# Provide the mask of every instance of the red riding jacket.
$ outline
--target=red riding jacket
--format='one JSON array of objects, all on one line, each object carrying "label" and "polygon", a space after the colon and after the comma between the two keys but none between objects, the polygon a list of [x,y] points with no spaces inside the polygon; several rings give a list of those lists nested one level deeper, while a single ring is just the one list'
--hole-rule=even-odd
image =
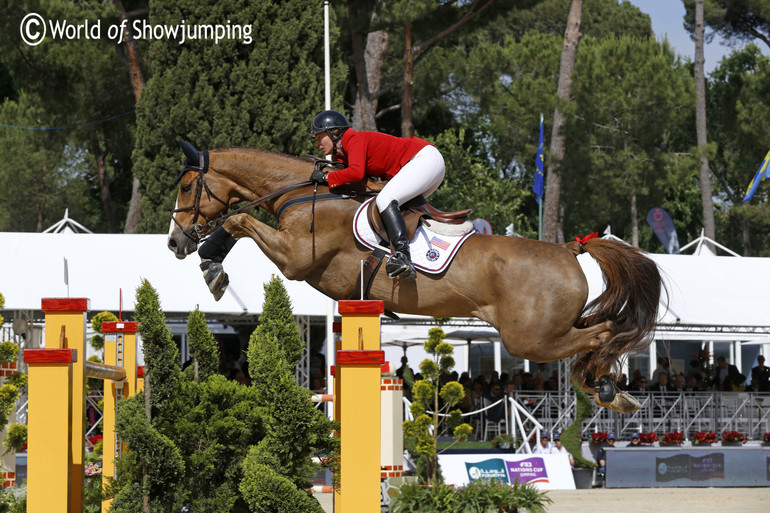
[{"label": "red riding jacket", "polygon": [[388,180],[395,176],[406,163],[424,147],[432,143],[416,137],[402,138],[378,132],[368,131],[359,132],[351,128],[344,132],[341,142],[341,146],[344,151],[344,157],[337,156],[336,160],[343,162],[347,167],[327,174],[330,188],[360,180],[367,176],[383,177]]}]

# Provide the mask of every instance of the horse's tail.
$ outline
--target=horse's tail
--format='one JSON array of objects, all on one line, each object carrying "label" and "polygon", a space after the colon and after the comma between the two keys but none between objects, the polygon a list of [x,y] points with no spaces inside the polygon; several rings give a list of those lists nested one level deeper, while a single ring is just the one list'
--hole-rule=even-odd
[{"label": "horse's tail", "polygon": [[612,320],[615,329],[610,339],[597,351],[579,354],[572,371],[577,378],[587,372],[597,377],[597,371],[604,371],[609,367],[614,366],[623,355],[633,351],[642,351],[650,345],[657,318],[663,284],[658,266],[639,249],[617,241],[594,238],[586,241],[581,245],[577,242],[568,243],[567,247],[577,255],[582,251],[589,253],[598,263],[603,272],[606,289],[601,295],[586,305],[575,327],[586,327]]}]

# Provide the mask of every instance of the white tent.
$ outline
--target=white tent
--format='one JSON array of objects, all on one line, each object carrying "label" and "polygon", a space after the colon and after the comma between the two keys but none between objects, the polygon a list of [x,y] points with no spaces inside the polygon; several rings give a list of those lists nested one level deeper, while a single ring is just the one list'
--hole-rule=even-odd
[{"label": "white tent", "polygon": [[21,233],[0,233],[0,289],[6,300],[5,310],[39,311],[42,297],[85,297],[91,299],[91,311],[97,312],[105,310],[117,312],[122,289],[124,311],[134,310],[135,291],[146,278],[158,293],[162,308],[167,316],[185,316],[197,306],[208,315],[224,317],[239,317],[260,314],[264,299],[264,285],[275,274],[282,277],[296,316],[326,316],[329,300],[322,294],[303,282],[287,281],[250,239],[240,241],[228,256],[225,267],[232,283],[219,302],[214,301],[203,280],[196,254],[179,261],[166,246],[167,236],[158,234]]}]

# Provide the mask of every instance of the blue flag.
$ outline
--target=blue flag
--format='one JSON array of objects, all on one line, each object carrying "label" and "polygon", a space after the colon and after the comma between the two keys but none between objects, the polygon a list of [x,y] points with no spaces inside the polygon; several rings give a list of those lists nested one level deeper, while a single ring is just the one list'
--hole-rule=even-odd
[{"label": "blue flag", "polygon": [[539,140],[536,158],[536,167],[537,169],[535,177],[533,189],[536,199],[537,204],[539,205],[543,196],[544,168],[544,164],[543,155],[544,151],[543,134],[543,117],[541,113],[540,118],[540,123]]},{"label": "blue flag", "polygon": [[770,162],[770,152],[769,150],[761,164],[759,169],[753,178],[747,189],[746,195],[742,201],[747,202],[752,199],[760,183],[765,179],[770,177],[770,169],[768,165]]}]

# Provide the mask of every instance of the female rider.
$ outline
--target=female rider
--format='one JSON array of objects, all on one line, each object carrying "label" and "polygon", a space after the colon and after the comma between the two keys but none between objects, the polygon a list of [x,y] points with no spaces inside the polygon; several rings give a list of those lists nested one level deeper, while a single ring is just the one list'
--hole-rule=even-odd
[{"label": "female rider", "polygon": [[326,154],[343,163],[345,168],[320,175],[315,173],[311,180],[326,181],[331,189],[372,176],[384,178],[387,183],[376,198],[377,207],[395,252],[386,265],[388,276],[413,279],[417,276],[411,260],[407,232],[399,206],[419,195],[427,197],[437,189],[443,180],[445,172],[444,160],[439,151],[427,141],[416,137],[402,138],[378,132],[351,129],[346,118],[338,111],[326,110],[317,115],[311,125],[311,136],[315,137],[317,147]]}]

